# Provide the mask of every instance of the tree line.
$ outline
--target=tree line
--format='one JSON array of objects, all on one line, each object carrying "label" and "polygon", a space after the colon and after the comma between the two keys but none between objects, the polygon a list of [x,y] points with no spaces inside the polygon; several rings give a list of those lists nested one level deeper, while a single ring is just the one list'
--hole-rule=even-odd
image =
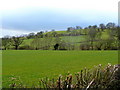
[{"label": "tree line", "polygon": [[[5,36],[2,38],[2,42],[1,49],[5,50],[10,49],[12,49],[9,47],[13,47],[11,48],[16,50],[21,49],[25,49],[42,50],[52,50],[50,49],[59,50],[76,50],[76,48],[77,47],[77,50],[117,50],[119,49],[120,31],[120,27],[115,24],[115,23],[110,22],[105,25],[106,24],[100,24],[99,26],[95,25],[86,27],[83,29],[82,27],[78,26],[75,27],[77,28],[72,27],[68,27],[68,29],[63,33],[58,33],[57,31],[53,30],[50,32],[45,32],[41,31],[36,33],[30,33],[27,35],[15,36],[9,37],[11,36]],[[79,42],[73,43],[72,43],[68,41],[62,40],[61,37],[68,36],[80,36],[83,35],[85,36],[85,40],[81,42]],[[23,44],[25,40],[29,40],[32,39],[30,45],[21,45]],[[76,45],[76,44],[77,43],[77,46]]]}]

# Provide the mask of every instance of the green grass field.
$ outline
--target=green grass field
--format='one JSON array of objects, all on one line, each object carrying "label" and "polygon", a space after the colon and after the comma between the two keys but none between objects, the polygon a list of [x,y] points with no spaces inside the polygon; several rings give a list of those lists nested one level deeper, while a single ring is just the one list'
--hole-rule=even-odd
[{"label": "green grass field", "polygon": [[118,62],[118,52],[116,51],[51,51],[43,50],[45,51],[35,50],[10,50],[6,51],[3,51],[2,53],[3,63],[2,67],[3,65],[3,87],[8,87],[9,83],[10,85],[9,79],[12,75],[19,76],[20,76],[24,83],[29,84],[36,83],[38,83],[33,81],[38,81],[38,78],[49,77],[51,78],[56,77],[61,74],[63,75],[69,71],[72,73],[78,72],[85,67],[90,68],[91,68],[95,65],[102,64],[103,66],[108,64],[106,63],[117,64]]},{"label": "green grass field", "polygon": [[82,35],[80,36],[64,36],[60,38],[66,42],[78,43],[79,42],[85,41],[85,37],[87,37]]},{"label": "green grass field", "polygon": [[[82,36],[64,36],[60,37],[61,39],[62,40],[66,42],[74,43],[78,43],[78,45],[80,45],[79,41],[80,42],[87,40],[85,38],[87,37],[84,35],[80,35]],[[27,39],[25,40],[24,40],[22,44],[19,46],[30,45],[34,39]],[[55,39],[54,37],[53,39]]]}]

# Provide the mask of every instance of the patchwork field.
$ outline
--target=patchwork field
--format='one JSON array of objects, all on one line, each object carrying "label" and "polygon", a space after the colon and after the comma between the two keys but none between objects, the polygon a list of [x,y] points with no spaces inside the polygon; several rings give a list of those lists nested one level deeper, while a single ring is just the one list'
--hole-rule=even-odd
[{"label": "patchwork field", "polygon": [[[84,41],[86,36],[82,35],[80,36],[66,36],[60,37],[61,39],[62,40],[66,42],[77,43]],[[21,45],[21,46],[26,45],[30,45],[31,43],[34,39],[28,39],[24,40],[24,41]],[[55,39],[54,37],[53,39]]]},{"label": "patchwork field", "polygon": [[11,75],[19,76],[21,76],[20,77],[24,83],[29,84],[38,83],[34,81],[38,81],[40,77],[41,78],[45,77],[49,77],[51,78],[56,77],[61,74],[63,75],[67,73],[68,71],[71,73],[73,73],[78,72],[85,67],[90,68],[94,67],[94,65],[102,64],[103,66],[107,64],[107,63],[116,64],[118,63],[118,52],[116,51],[51,51],[43,50],[45,51],[35,50],[10,50],[6,51],[3,51],[2,54],[3,62],[2,60],[3,72],[3,87],[8,87],[10,83],[9,81],[9,77],[13,76]]}]

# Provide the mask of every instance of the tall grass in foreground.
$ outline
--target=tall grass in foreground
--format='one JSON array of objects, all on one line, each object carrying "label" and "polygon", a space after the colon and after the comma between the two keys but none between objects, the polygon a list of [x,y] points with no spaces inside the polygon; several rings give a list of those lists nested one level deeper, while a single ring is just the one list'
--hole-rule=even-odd
[{"label": "tall grass in foreground", "polygon": [[16,78],[14,75],[11,79],[11,85],[10,83],[9,88],[52,88],[65,89],[78,88],[82,88],[80,89],[84,88],[85,90],[93,88],[97,89],[99,88],[108,89],[112,88],[116,89],[120,88],[120,65],[114,65],[108,64],[107,66],[103,68],[101,65],[95,66],[94,68],[90,69],[85,68],[79,72],[78,72],[73,75],[68,72],[67,74],[63,76],[61,75],[57,78],[50,79],[46,77],[46,78],[38,80],[38,84],[36,85],[32,85],[34,86],[28,87],[28,86],[23,84],[23,82],[19,79],[21,78]]}]

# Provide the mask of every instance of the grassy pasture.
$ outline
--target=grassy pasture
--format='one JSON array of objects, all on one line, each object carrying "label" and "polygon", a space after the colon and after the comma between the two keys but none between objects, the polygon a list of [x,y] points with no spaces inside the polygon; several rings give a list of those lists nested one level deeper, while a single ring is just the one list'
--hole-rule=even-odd
[{"label": "grassy pasture", "polygon": [[64,36],[60,38],[66,42],[78,43],[79,42],[85,41],[85,37],[87,36],[82,35],[80,36]]},{"label": "grassy pasture", "polygon": [[2,53],[3,61],[3,87],[4,87],[8,86],[10,82],[8,82],[9,77],[13,76],[11,75],[20,76],[22,80],[26,83],[32,84],[34,80],[35,81],[38,81],[38,78],[48,77],[53,78],[51,77],[56,77],[60,74],[64,75],[66,73],[69,71],[71,72],[69,73],[74,73],[79,71],[85,67],[90,68],[91,68],[95,65],[102,64],[102,65],[106,65],[107,63],[116,64],[118,63],[118,52],[116,51],[50,51],[30,50],[10,50],[6,51],[3,51]]},{"label": "grassy pasture", "polygon": [[[60,37],[61,39],[62,40],[66,42],[76,43],[84,41],[86,36],[80,35],[82,36],[64,36]],[[31,43],[34,39],[26,39],[26,41],[25,39],[21,45],[22,46],[26,45],[30,45]],[[55,39],[54,37],[53,40]],[[42,37],[42,39],[43,39],[43,38]]]},{"label": "grassy pasture", "polygon": [[[81,42],[83,42],[87,40],[87,35],[81,35],[79,36],[63,36],[59,37],[62,38],[60,39],[66,42],[76,43]],[[26,45],[30,45],[31,43],[34,39],[25,39],[21,45],[21,46]],[[102,39],[105,39],[109,37],[108,32],[106,29],[103,33],[102,31]],[[55,31],[59,34],[60,33],[64,33],[64,34],[68,32],[65,31]],[[55,38],[56,37],[53,37],[53,41]],[[46,33],[50,33],[52,32],[48,32]],[[43,37],[42,39],[44,39]],[[77,31],[77,30],[76,29],[76,31]]]}]

